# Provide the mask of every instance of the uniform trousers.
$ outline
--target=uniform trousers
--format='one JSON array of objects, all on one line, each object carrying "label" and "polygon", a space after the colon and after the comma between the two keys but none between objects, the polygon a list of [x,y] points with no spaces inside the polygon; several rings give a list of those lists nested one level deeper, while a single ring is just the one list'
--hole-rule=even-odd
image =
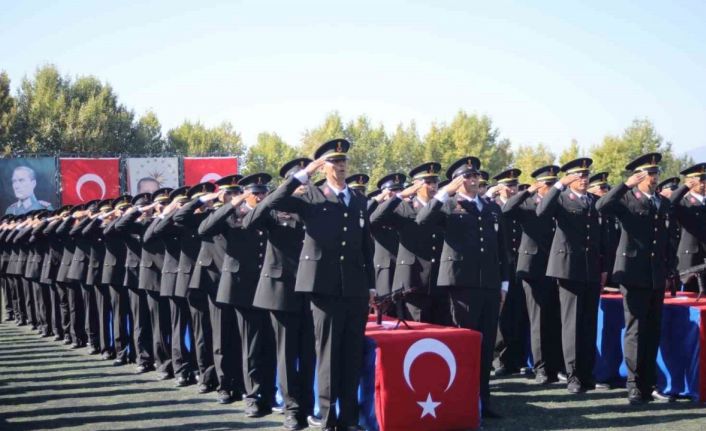
[{"label": "uniform trousers", "polygon": [[576,379],[584,386],[590,386],[594,383],[593,372],[595,361],[596,351],[597,321],[598,307],[600,295],[600,287],[598,283],[590,283],[567,280],[559,280],[559,288],[562,327],[562,348],[566,373],[569,380]]},{"label": "uniform trousers", "polygon": [[536,280],[522,280],[530,323],[530,338],[533,361],[533,368],[536,373],[542,373],[556,378],[556,374],[564,368],[561,346],[561,317],[559,295],[559,289],[554,279],[546,277]]}]

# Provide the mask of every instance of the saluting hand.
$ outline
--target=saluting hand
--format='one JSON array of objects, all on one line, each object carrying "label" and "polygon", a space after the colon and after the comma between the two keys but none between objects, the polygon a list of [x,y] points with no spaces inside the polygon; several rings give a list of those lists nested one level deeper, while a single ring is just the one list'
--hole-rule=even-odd
[{"label": "saluting hand", "polygon": [[422,186],[423,185],[423,181],[418,180],[408,187],[401,192],[399,194],[402,199],[405,199],[415,195]]},{"label": "saluting hand", "polygon": [[645,172],[637,172],[629,177],[625,182],[625,185],[630,188],[632,188],[639,184],[648,174]]},{"label": "saluting hand", "polygon": [[310,177],[323,167],[326,162],[326,156],[322,156],[307,165],[304,169],[308,176]]},{"label": "saluting hand", "polygon": [[691,178],[687,178],[684,183],[687,187],[688,188],[690,189],[696,186],[700,181],[701,180],[697,177],[693,177]]},{"label": "saluting hand", "polygon": [[533,184],[527,189],[530,194],[534,193],[544,185],[544,184],[540,182],[536,182]]},{"label": "saluting hand", "polygon": [[455,195],[459,188],[463,185],[465,180],[463,176],[459,175],[443,188],[444,191],[450,196],[451,196]]},{"label": "saluting hand", "polygon": [[577,174],[568,174],[561,178],[559,181],[562,185],[567,186],[574,182],[579,180],[581,179],[581,175]]},{"label": "saluting hand", "polygon": [[252,195],[251,191],[250,190],[246,190],[245,192],[239,195],[233,196],[231,199],[231,204],[234,208],[235,207],[239,206],[246,198]]}]

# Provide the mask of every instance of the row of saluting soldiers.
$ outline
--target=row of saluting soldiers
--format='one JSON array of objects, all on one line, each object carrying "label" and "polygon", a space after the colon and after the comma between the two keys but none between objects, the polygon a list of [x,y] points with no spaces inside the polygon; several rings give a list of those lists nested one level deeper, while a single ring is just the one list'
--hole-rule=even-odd
[{"label": "row of saluting soldiers", "polygon": [[[532,173],[535,184],[518,188],[519,169],[510,169],[493,177],[498,183],[490,189],[477,157],[464,157],[447,168],[447,181],[439,184],[440,163],[424,163],[405,174],[393,173],[380,180],[376,191],[365,196],[367,175],[347,175],[348,140],[336,139],[319,146],[314,159],[294,159],[279,170],[284,183],[268,194],[269,174],[232,175],[215,182],[62,208],[4,217],[0,226],[1,277],[10,317],[76,348],[84,347],[119,366],[135,361],[138,374],[156,370],[159,379],[174,379],[178,387],[198,383],[199,393],[215,391],[220,404],[244,399],[247,417],[268,415],[275,406],[275,374],[284,400],[285,429],[301,429],[309,425],[328,430],[357,430],[357,385],[362,361],[364,329],[371,306],[382,307],[388,297],[402,298],[403,306],[389,312],[411,320],[475,329],[483,334],[481,357],[481,396],[483,417],[498,417],[490,405],[489,379],[495,357],[495,376],[517,372],[524,362],[525,320],[529,316],[533,368],[538,384],[551,384],[565,374],[568,392],[575,394],[595,388],[593,376],[598,299],[602,288],[617,285],[623,293],[626,319],[625,352],[628,374],[628,400],[636,405],[653,399],[662,302],[666,285],[676,282],[677,271],[704,262],[706,163],[684,170],[685,184],[677,188],[678,178],[659,183],[659,153],[643,155],[625,167],[632,175],[611,190],[605,172],[590,177],[591,159],[581,157],[562,166],[544,166]],[[319,417],[312,417],[314,362],[318,362]],[[323,169],[323,183],[309,185],[310,178]],[[683,280],[687,289],[696,289],[696,280]],[[187,326],[191,329],[190,350],[186,348]]]}]

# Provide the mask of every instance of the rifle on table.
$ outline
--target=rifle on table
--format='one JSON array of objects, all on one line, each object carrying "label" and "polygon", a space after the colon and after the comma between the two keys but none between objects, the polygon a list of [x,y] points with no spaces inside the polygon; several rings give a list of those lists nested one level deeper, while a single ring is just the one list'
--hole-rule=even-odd
[{"label": "rifle on table", "polygon": [[393,305],[396,307],[397,322],[394,329],[397,329],[402,323],[407,329],[411,329],[404,317],[404,301],[403,301],[405,294],[402,290],[397,291],[382,295],[376,295],[373,301],[376,314],[376,323],[381,326],[382,322],[383,312]]},{"label": "rifle on table", "polygon": [[687,282],[692,277],[696,277],[699,290],[697,300],[698,302],[706,290],[706,261],[705,263],[691,267],[679,272],[679,275],[683,283]]}]

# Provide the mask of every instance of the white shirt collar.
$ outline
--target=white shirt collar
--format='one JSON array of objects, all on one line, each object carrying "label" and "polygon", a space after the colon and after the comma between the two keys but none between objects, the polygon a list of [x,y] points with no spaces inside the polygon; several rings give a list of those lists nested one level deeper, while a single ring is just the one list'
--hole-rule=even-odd
[{"label": "white shirt collar", "polygon": [[335,194],[337,196],[339,195],[338,194],[342,192],[344,193],[344,197],[347,198],[351,195],[349,195],[350,192],[348,187],[346,186],[343,190],[339,189],[327,181],[326,184]]},{"label": "white shirt collar", "polygon": [[690,191],[690,194],[694,197],[701,203],[703,204],[705,199],[704,195],[699,194],[692,191]]}]

